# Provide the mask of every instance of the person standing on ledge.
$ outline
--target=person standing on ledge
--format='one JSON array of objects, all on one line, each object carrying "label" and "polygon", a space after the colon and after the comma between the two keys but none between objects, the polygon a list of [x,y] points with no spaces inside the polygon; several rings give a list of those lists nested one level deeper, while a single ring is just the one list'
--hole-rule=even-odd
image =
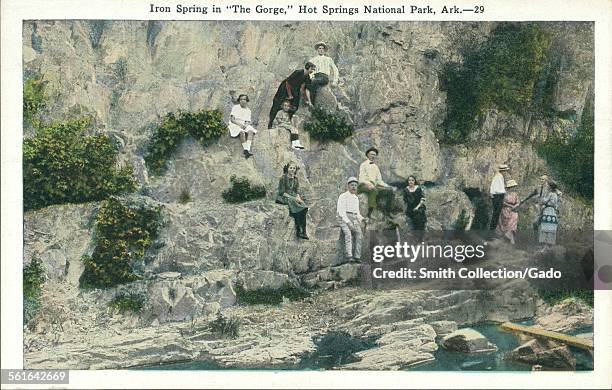
[{"label": "person standing on ledge", "polygon": [[307,62],[304,69],[300,69],[293,72],[291,75],[281,82],[273,99],[273,103],[269,115],[268,129],[272,129],[274,119],[277,113],[281,110],[283,102],[288,99],[291,103],[291,107],[290,111],[291,116],[298,110],[300,101],[301,94],[305,95],[305,102],[307,106],[312,106],[310,95],[311,75],[316,69],[315,65],[311,62]]},{"label": "person standing on ledge", "polygon": [[490,195],[492,199],[492,207],[493,207],[489,230],[492,232],[496,229],[503,203],[503,201],[506,191],[505,181],[503,173],[509,171],[509,167],[505,164],[498,165],[498,171],[493,178],[490,187]]},{"label": "person standing on ledge", "polygon": [[316,66],[316,71],[312,77],[311,90],[311,101],[314,105],[318,90],[331,82],[331,86],[337,85],[339,77],[339,72],[332,58],[326,55],[328,48],[327,44],[322,41],[315,43],[315,48],[317,52],[316,56],[310,59],[310,62]]},{"label": "person standing on ledge", "polygon": [[234,105],[230,114],[230,120],[228,125],[231,137],[238,137],[239,135],[243,148],[243,153],[246,159],[253,155],[251,152],[251,148],[254,137],[257,131],[251,124],[251,111],[247,106],[249,99],[246,94],[240,94],[237,100],[238,104]]},{"label": "person standing on ledge", "polygon": [[515,243],[515,237],[518,226],[518,220],[519,218],[517,209],[520,204],[518,196],[514,189],[518,185],[515,180],[509,179],[506,185],[507,192],[503,199],[502,208],[499,216],[499,220],[496,227],[496,234],[509,240],[513,246]]},{"label": "person standing on ledge", "polygon": [[388,212],[390,208],[392,199],[392,194],[394,187],[392,187],[383,181],[381,173],[375,162],[375,160],[378,155],[378,149],[372,147],[367,150],[365,154],[367,158],[360,166],[359,175],[359,182],[358,193],[367,193],[368,199],[368,217],[370,217],[373,211],[377,209],[377,199],[379,192],[385,201],[384,212]]},{"label": "person standing on ledge", "polygon": [[356,194],[358,185],[358,180],[354,177],[350,177],[347,181],[347,191],[340,195],[337,202],[337,221],[344,235],[345,247],[345,253],[346,257],[349,261],[353,259],[358,261],[361,256],[362,234],[361,225],[361,221],[368,221],[360,214],[359,205],[359,200]]}]

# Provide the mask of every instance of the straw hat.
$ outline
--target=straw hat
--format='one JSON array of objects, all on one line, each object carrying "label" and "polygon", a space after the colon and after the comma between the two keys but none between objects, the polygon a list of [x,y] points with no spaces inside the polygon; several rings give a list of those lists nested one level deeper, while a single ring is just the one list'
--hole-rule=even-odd
[{"label": "straw hat", "polygon": [[510,169],[508,165],[506,164],[501,164],[498,166],[498,170],[501,171],[506,171]]},{"label": "straw hat", "polygon": [[518,185],[516,181],[512,179],[510,179],[506,184],[506,188],[509,188],[514,187]]}]

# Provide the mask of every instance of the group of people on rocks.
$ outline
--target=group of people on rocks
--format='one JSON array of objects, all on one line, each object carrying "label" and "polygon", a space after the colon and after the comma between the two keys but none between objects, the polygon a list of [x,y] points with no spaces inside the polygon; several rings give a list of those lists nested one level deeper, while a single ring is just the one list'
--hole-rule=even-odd
[{"label": "group of people on rocks", "polygon": [[[390,208],[395,193],[399,189],[384,182],[380,170],[374,161],[378,155],[378,149],[372,147],[365,152],[366,159],[360,166],[358,178],[353,176],[348,178],[346,184],[346,191],[338,196],[336,211],[336,221],[343,233],[345,253],[347,260],[360,260],[363,234],[361,226],[362,222],[366,222],[373,212],[378,210],[379,201],[382,205],[382,211],[387,212]],[[290,216],[294,219],[296,236],[301,239],[309,239],[306,229],[306,215],[309,207],[304,196],[300,191],[297,173],[299,168],[295,162],[290,162],[283,167],[283,174],[279,181],[276,202],[288,206]],[[426,223],[426,214],[425,197],[423,189],[419,186],[415,176],[410,175],[404,190],[403,197],[406,207],[407,222],[413,231],[417,232],[418,240],[422,239]],[[366,193],[368,201],[368,212],[367,217],[361,216],[358,194]]]},{"label": "group of people on rocks", "polygon": [[[318,90],[331,82],[332,86],[337,84],[339,77],[339,72],[332,58],[326,55],[328,48],[327,44],[321,41],[314,45],[317,54],[306,63],[303,69],[296,70],[281,82],[273,99],[273,103],[269,114],[268,129],[275,127],[289,131],[292,149],[305,149],[299,139],[299,133],[293,117],[299,107],[302,95],[306,105],[312,108]],[[231,137],[239,137],[243,148],[243,154],[247,159],[253,155],[252,146],[257,130],[252,124],[251,111],[248,107],[249,97],[245,94],[240,94],[230,113],[229,128]]]},{"label": "group of people on rocks", "polygon": [[508,239],[511,244],[515,244],[516,235],[519,217],[518,212],[520,205],[533,197],[537,197],[538,203],[538,211],[533,227],[539,243],[544,245],[544,249],[556,244],[556,239],[558,224],[558,212],[562,193],[555,182],[549,179],[547,175],[540,176],[540,185],[521,203],[515,190],[519,183],[509,177],[510,167],[506,164],[500,164],[490,186],[490,192],[493,208],[489,228],[491,235]]},{"label": "group of people on rocks", "polygon": [[[275,128],[284,129],[289,133],[292,149],[303,149],[294,117],[303,95],[306,106],[312,107],[319,89],[329,84],[338,85],[339,73],[333,59],[326,55],[329,46],[324,42],[317,42],[314,46],[317,54],[304,64],[304,68],[296,70],[281,82],[274,96],[268,122],[268,129]],[[338,197],[336,219],[344,235],[346,256],[350,259],[360,259],[362,235],[361,223],[368,220],[360,214],[358,194],[363,193],[367,195],[368,207],[368,219],[381,203],[383,212],[390,210],[397,187],[386,184],[376,163],[379,151],[373,147],[366,151],[366,160],[360,165],[358,178],[350,177],[347,181],[347,190]],[[518,209],[521,203],[515,190],[519,183],[507,176],[510,169],[507,164],[500,164],[490,186],[490,192],[493,208],[489,229],[492,236],[505,237],[514,245],[518,224]],[[558,210],[561,193],[554,182],[548,180],[548,176],[541,176],[541,187],[534,191],[528,199],[537,195],[539,203],[539,215],[534,224],[539,242],[545,245],[555,245],[558,222]],[[285,165],[279,183],[276,201],[288,206],[289,212],[295,223],[297,238],[309,239],[306,229],[306,218],[308,207],[305,198],[300,192],[297,174],[299,168],[294,161]],[[231,137],[239,137],[245,158],[252,156],[252,147],[257,130],[253,125],[251,111],[248,107],[249,97],[241,93],[231,111],[228,125]],[[403,194],[407,222],[420,242],[426,227],[427,218],[424,192],[414,176],[409,176]]]}]

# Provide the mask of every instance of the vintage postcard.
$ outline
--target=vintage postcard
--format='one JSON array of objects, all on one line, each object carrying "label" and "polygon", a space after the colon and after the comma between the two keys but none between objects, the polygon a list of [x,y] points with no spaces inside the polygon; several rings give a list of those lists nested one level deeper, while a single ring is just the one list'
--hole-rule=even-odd
[{"label": "vintage postcard", "polygon": [[2,383],[15,387],[33,384],[88,388],[121,387],[449,387],[608,387],[610,383],[610,291],[612,287],[610,180],[610,2],[568,5],[491,2],[284,2],[81,2],[2,3],[2,70]]}]

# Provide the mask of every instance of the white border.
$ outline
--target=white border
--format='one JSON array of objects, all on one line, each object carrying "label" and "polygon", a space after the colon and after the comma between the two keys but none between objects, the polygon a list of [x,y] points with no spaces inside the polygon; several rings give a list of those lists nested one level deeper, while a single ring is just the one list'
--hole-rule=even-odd
[{"label": "white border", "polygon": [[[444,5],[457,5],[461,7],[486,6],[483,15],[469,14],[454,16],[434,15],[414,15],[377,17],[373,15],[338,15],[332,18],[321,15],[289,15],[285,16],[212,14],[202,15],[152,14],[148,12],[150,2],[159,5],[223,5],[227,0],[186,1],[112,0],[94,2],[81,0],[37,0],[31,1],[3,0],[1,4],[2,68],[1,113],[2,204],[1,288],[2,296],[2,368],[22,368],[21,286],[22,242],[21,128],[22,106],[22,21],[30,19],[108,19],[131,20],[161,19],[186,20],[244,19],[257,20],[395,20],[476,21],[500,20],[517,21],[539,20],[544,21],[595,21],[596,79],[595,85],[596,135],[595,229],[612,231],[612,148],[611,123],[612,81],[610,77],[612,37],[612,0],[570,1],[500,1],[484,0],[447,2],[439,1],[405,3],[397,0],[379,1],[328,1],[329,6],[360,6],[364,4],[395,5],[400,4],[429,5],[438,10]],[[324,388],[496,388],[512,387],[531,388],[610,388],[612,381],[612,311],[612,291],[597,291],[595,295],[595,371],[591,373],[519,373],[421,372],[363,372],[341,371],[334,372],[216,371],[197,372],[189,371],[160,372],[110,371],[71,371],[69,388],[99,387],[110,388],[203,388],[254,387],[277,388],[293,387]],[[259,3],[269,6],[296,4],[321,5],[326,3],[319,0],[309,2],[261,0],[244,0],[232,2],[253,7]]]}]

